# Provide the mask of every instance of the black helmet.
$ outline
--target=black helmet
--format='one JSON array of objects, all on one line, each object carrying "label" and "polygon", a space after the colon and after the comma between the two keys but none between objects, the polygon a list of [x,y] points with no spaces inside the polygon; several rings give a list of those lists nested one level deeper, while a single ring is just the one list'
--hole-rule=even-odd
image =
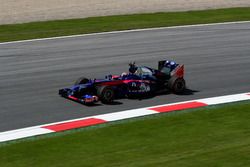
[{"label": "black helmet", "polygon": [[136,72],[137,68],[137,65],[136,67],[135,62],[130,62],[132,63],[129,63],[130,68],[129,66],[129,72],[133,74]]}]

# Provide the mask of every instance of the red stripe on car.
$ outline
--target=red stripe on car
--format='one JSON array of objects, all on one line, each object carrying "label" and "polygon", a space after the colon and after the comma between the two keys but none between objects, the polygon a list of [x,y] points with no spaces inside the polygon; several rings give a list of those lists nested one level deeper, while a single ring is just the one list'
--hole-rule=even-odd
[{"label": "red stripe on car", "polygon": [[107,121],[100,119],[92,118],[87,119],[81,120],[69,122],[56,124],[55,125],[51,125],[42,127],[43,128],[51,130],[57,132],[63,131],[67,130],[72,129],[83,127],[94,125],[101,124],[107,122]]},{"label": "red stripe on car", "polygon": [[73,96],[68,96],[68,98],[73,100],[77,100],[79,99]]},{"label": "red stripe on car", "polygon": [[173,111],[186,109],[197,108],[207,106],[207,104],[199,102],[185,102],[187,103],[177,104],[169,105],[158,107],[148,108],[151,110],[153,110],[159,112],[169,112]]}]

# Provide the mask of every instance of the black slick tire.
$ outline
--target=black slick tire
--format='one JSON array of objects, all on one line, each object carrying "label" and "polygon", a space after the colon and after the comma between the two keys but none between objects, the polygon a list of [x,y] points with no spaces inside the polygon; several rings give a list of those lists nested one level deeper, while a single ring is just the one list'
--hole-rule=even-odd
[{"label": "black slick tire", "polygon": [[114,101],[115,93],[113,88],[109,86],[100,86],[98,87],[97,88],[97,95],[102,103],[107,104],[109,104],[113,102]]},{"label": "black slick tire", "polygon": [[186,88],[185,81],[183,78],[177,78],[173,77],[175,78],[170,78],[169,82],[168,83],[168,87],[172,92],[176,94],[180,94],[184,92],[185,88]]}]

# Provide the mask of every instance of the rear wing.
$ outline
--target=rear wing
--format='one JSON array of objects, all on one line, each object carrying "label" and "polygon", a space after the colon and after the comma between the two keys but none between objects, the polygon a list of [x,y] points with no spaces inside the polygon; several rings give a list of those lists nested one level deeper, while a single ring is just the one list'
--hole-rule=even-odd
[{"label": "rear wing", "polygon": [[164,66],[164,65],[166,61],[167,60],[161,60],[163,61],[159,61],[158,64],[158,70],[161,71]]},{"label": "rear wing", "polygon": [[[185,77],[184,76],[184,65],[182,64],[176,64],[176,67],[173,69],[168,69],[171,77],[174,76],[181,78]],[[161,71],[167,71],[165,70],[164,69],[165,66],[166,60],[161,60],[163,61],[159,61],[158,64],[158,70]]]},{"label": "rear wing", "polygon": [[171,78],[173,76],[180,78],[183,78],[184,76],[184,65],[182,64],[180,65],[179,65],[172,71],[171,72],[170,76],[171,74]]}]

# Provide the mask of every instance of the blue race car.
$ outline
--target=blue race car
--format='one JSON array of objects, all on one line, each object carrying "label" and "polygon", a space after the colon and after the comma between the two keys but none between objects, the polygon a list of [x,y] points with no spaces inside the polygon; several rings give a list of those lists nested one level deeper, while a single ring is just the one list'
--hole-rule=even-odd
[{"label": "blue race car", "polygon": [[105,104],[112,103],[116,99],[125,97],[130,98],[146,96],[157,94],[159,92],[169,90],[174,93],[178,94],[182,93],[185,89],[184,70],[184,65],[175,63],[174,61],[163,60],[158,62],[158,69],[154,69],[149,67],[143,66],[138,66],[134,63],[129,63],[129,71],[120,75],[108,75],[103,79],[88,79],[84,77],[79,78],[72,87],[61,89],[59,91],[59,95],[66,98],[85,104],[92,104],[100,101]]}]

